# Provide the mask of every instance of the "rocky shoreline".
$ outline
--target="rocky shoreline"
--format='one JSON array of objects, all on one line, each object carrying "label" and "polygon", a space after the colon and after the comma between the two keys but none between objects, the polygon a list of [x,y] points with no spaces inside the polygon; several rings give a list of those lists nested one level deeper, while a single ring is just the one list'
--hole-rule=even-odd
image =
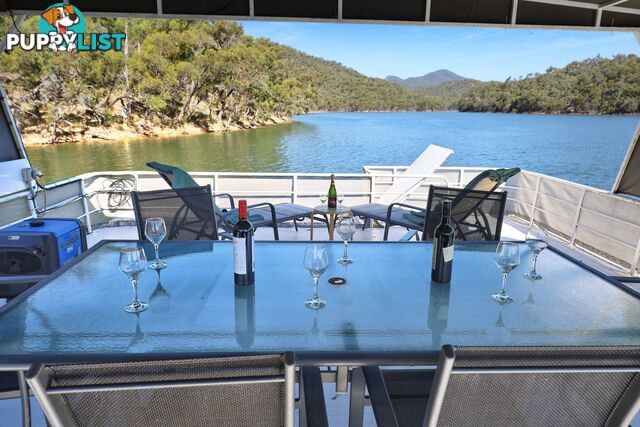
[{"label": "rocky shoreline", "polygon": [[66,126],[62,129],[56,129],[57,134],[54,142],[52,142],[52,131],[51,127],[36,128],[32,127],[22,130],[21,135],[25,145],[44,145],[68,143],[83,143],[101,141],[114,141],[147,138],[161,138],[225,132],[258,128],[260,127],[291,123],[292,117],[281,117],[273,116],[266,120],[244,123],[239,123],[228,125],[216,124],[205,127],[197,126],[193,124],[184,124],[177,126],[166,126],[143,123],[132,126],[121,124],[116,124],[112,126],[102,126],[76,125]]}]

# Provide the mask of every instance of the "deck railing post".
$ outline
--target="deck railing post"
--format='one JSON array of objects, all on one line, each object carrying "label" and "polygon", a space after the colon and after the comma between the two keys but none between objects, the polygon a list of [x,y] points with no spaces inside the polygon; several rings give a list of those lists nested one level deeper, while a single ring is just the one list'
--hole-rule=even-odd
[{"label": "deck railing post", "polygon": [[375,196],[376,190],[375,192],[376,182],[376,175],[374,174],[373,173],[370,177],[370,203],[375,203]]},{"label": "deck railing post", "polygon": [[83,177],[80,181],[82,199],[83,211],[85,219],[85,225],[87,230],[87,234],[90,234],[92,231],[91,216],[90,212],[88,208],[87,196],[86,189]]},{"label": "deck railing post", "polygon": [[575,241],[577,232],[578,224],[582,210],[583,204],[585,198],[586,192],[586,188],[583,188],[581,194],[578,205],[577,204],[577,209],[573,224],[572,234],[570,239],[569,244],[573,246]]},{"label": "deck railing post", "polygon": [[298,196],[298,176],[299,175],[295,174],[292,177],[292,203],[297,204]]},{"label": "deck railing post", "polygon": [[638,270],[640,270],[640,238],[636,247],[635,252],[630,268],[630,275],[633,276],[638,276]]},{"label": "deck railing post", "polygon": [[214,187],[213,192],[215,193],[219,193],[221,192],[219,186],[219,177],[218,173],[215,173],[213,179],[214,177]]},{"label": "deck railing post", "polygon": [[541,175],[537,175],[537,180],[534,199],[532,204],[531,215],[530,213],[529,229],[533,225],[537,202],[538,199],[541,180]]}]

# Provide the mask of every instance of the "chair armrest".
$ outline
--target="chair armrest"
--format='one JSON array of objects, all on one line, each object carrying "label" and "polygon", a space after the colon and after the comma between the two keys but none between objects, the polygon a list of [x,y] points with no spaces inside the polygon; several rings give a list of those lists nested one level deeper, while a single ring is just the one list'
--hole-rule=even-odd
[{"label": "chair armrest", "polygon": [[417,230],[411,230],[407,232],[398,240],[401,242],[408,242],[416,236],[417,232]]},{"label": "chair armrest", "polygon": [[389,205],[387,210],[386,223],[390,222],[391,218],[391,215],[394,207],[398,206],[415,210],[424,212],[427,211],[423,208],[418,207],[402,203],[397,202]]},{"label": "chair armrest", "polygon": [[227,197],[229,200],[230,205],[231,209],[235,209],[235,205],[233,196],[231,194],[227,193],[215,193],[217,194],[212,194],[212,198],[214,199],[218,197]]},{"label": "chair armrest", "polygon": [[305,411],[299,415],[306,418],[306,427],[328,427],[328,420],[320,369],[317,367],[301,367],[301,393],[303,400],[302,405]]},{"label": "chair armrest", "polygon": [[253,208],[264,207],[269,207],[270,211],[271,211],[272,221],[275,225],[276,221],[276,216],[275,209],[274,205],[268,202],[262,202],[264,203],[260,203],[252,205],[247,206],[248,211],[249,210]]},{"label": "chair armrest", "polygon": [[364,366],[362,368],[370,398],[371,403],[375,418],[378,426],[385,427],[398,427],[398,422],[380,369],[376,366]]},{"label": "chair armrest", "polygon": [[395,206],[399,206],[416,210],[420,211],[424,211],[427,209],[410,205],[404,203],[396,202],[389,205],[388,210],[389,212]]}]

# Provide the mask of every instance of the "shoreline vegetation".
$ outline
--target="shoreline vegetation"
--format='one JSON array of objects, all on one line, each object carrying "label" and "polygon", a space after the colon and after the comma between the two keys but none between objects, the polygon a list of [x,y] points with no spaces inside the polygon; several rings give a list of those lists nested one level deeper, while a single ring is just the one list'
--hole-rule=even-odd
[{"label": "shoreline vegetation", "polygon": [[[636,114],[640,112],[640,59],[634,55],[619,55],[610,59],[599,57],[572,63],[561,69],[551,68],[544,73],[498,82],[483,82],[467,79],[411,89],[382,79],[368,77],[338,63],[314,57],[266,39],[255,39],[244,34],[241,25],[231,22],[102,18],[89,20],[87,32],[125,32],[127,36],[123,51],[68,53],[14,51],[4,55],[0,65],[0,82],[7,91],[11,107],[26,144],[42,144],[166,137],[232,131],[291,122],[293,115],[324,112],[445,111],[551,114]],[[22,32],[37,32],[38,17],[31,17],[21,25]],[[0,17],[0,32],[6,32],[11,21]]]}]

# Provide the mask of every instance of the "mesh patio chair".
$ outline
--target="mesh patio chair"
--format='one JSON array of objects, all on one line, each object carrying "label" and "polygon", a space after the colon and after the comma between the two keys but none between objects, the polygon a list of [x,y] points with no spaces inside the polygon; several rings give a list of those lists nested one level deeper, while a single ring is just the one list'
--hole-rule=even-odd
[{"label": "mesh patio chair", "polygon": [[[352,207],[353,215],[365,219],[365,227],[368,220],[373,220],[385,223],[384,240],[388,240],[389,228],[392,226],[401,226],[407,228],[408,230],[423,231],[424,227],[426,209],[403,203],[397,202],[389,205],[385,205],[378,203],[374,203]],[[487,170],[478,175],[466,185],[463,189],[459,189],[462,199],[464,193],[472,191],[493,192],[501,185],[513,176],[520,172],[519,168]],[[455,203],[451,208],[455,208]]]},{"label": "mesh patio chair", "polygon": [[[454,347],[447,345],[442,349],[435,375],[432,370],[423,375],[424,382],[429,385],[429,395],[413,405],[394,405],[394,396],[403,397],[402,390],[397,387],[390,392],[383,374],[377,366],[359,368],[369,391],[378,426],[471,426],[475,427],[528,426],[606,426],[627,427],[640,408],[640,347]],[[397,410],[409,410],[415,416],[408,418]]]},{"label": "mesh patio chair", "polygon": [[431,186],[426,209],[414,210],[395,208],[391,211],[394,217],[385,222],[385,229],[384,240],[388,238],[389,228],[393,225],[400,225],[414,232],[405,235],[401,240],[410,240],[416,232],[422,232],[422,241],[433,240],[435,228],[439,225],[442,213],[442,202],[449,199],[452,203],[452,219],[456,233],[455,236],[456,240],[470,241],[500,241],[503,220],[507,197],[507,192],[484,191]]},{"label": "mesh patio chair", "polygon": [[140,241],[145,239],[145,222],[148,218],[159,217],[164,219],[167,229],[167,240],[218,240],[216,221],[211,202],[211,191],[209,186],[191,188],[160,190],[141,192],[131,192],[138,231]]},{"label": "mesh patio chair", "polygon": [[229,426],[294,426],[295,368],[293,354],[278,355],[236,356],[216,358],[67,365],[33,365],[27,375],[27,381],[42,407],[48,421],[54,427],[85,426],[119,427],[124,426]]},{"label": "mesh patio chair", "polygon": [[[267,226],[273,228],[274,240],[279,240],[278,224],[292,221],[297,232],[297,222],[311,217],[313,210],[307,207],[291,203],[272,204],[264,202],[248,206],[249,220],[255,228]],[[224,230],[223,237],[228,237],[238,219],[238,215],[233,196],[227,193],[219,193],[212,196],[214,212],[216,216],[218,225]],[[185,171],[175,166],[151,162],[146,165],[157,171],[172,189],[192,188],[198,186],[197,182]],[[214,202],[218,198],[227,198],[231,209],[222,209]]]},{"label": "mesh patio chair", "polygon": [[427,206],[424,216],[417,213],[407,213],[404,217],[412,217],[413,221],[423,222],[422,231],[422,240],[433,240],[435,228],[439,225],[441,218],[443,201],[448,200],[452,201],[452,219],[456,232],[456,240],[471,240],[494,241],[500,240],[502,226],[507,197],[507,192],[481,191],[431,186]]}]

